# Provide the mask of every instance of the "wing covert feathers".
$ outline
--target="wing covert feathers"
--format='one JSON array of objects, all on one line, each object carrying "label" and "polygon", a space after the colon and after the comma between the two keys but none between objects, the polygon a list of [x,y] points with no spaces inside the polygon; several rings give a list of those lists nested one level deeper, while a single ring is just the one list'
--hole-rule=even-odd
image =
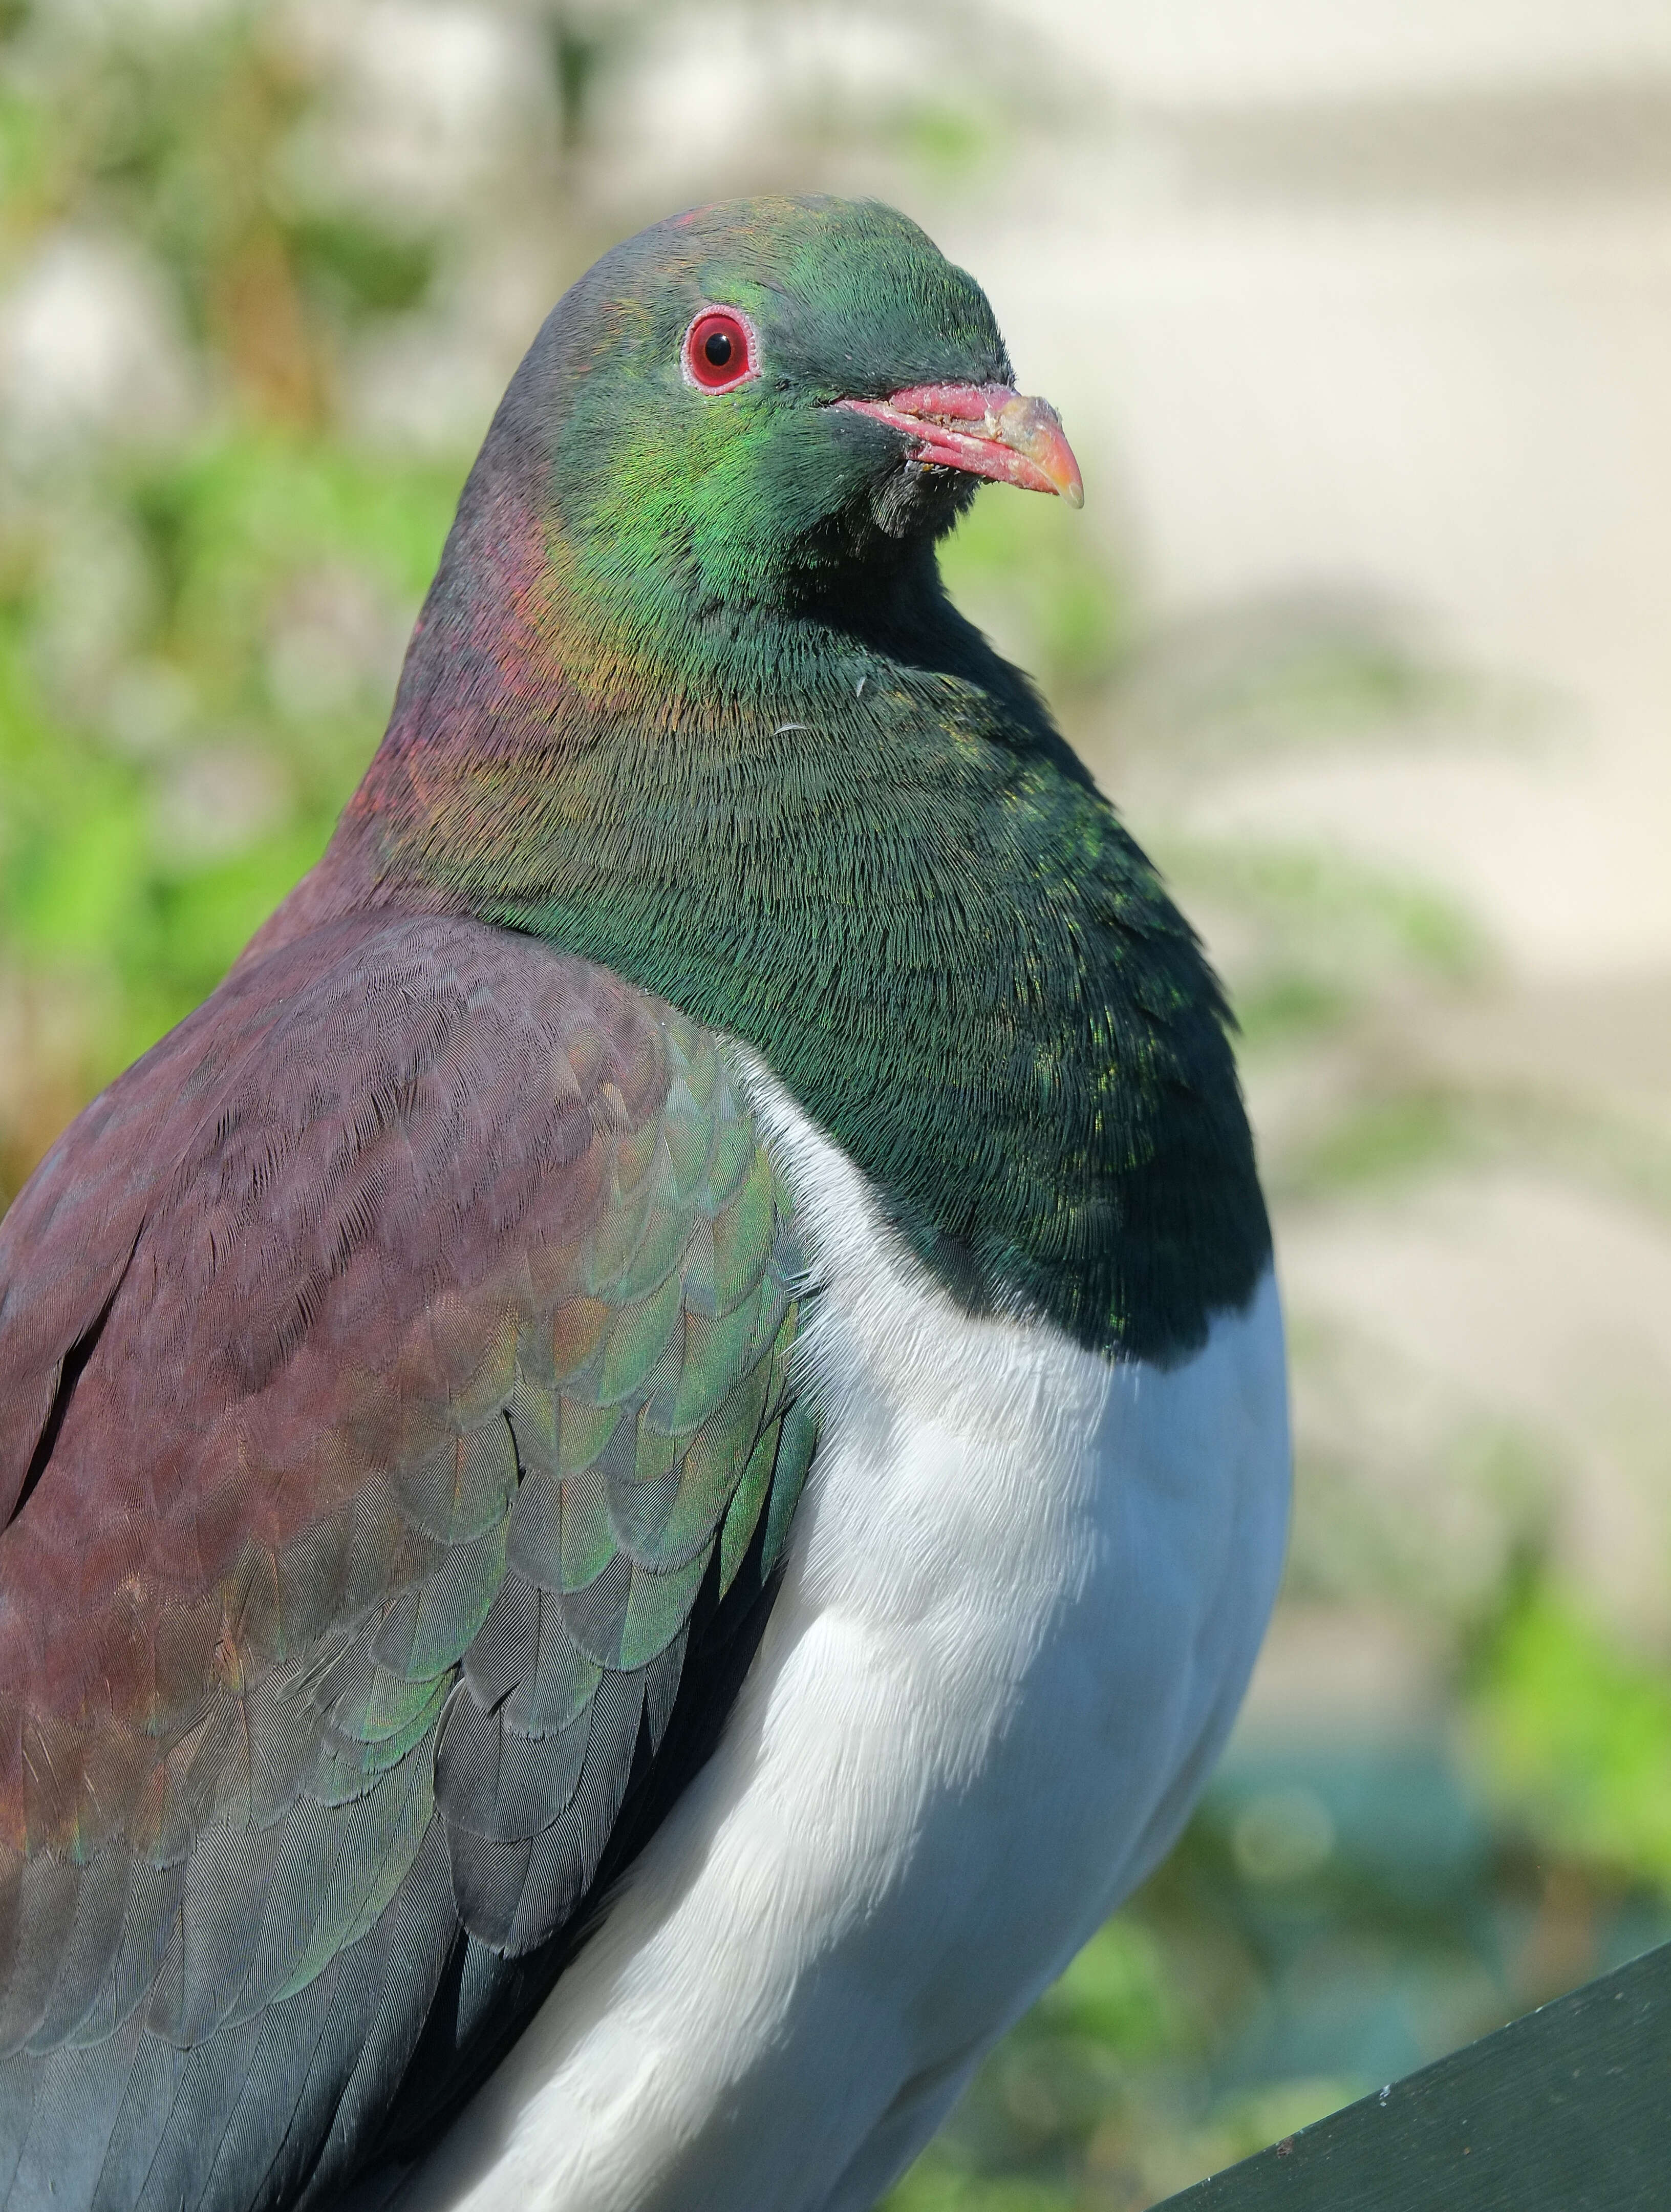
[{"label": "wing covert feathers", "polygon": [[790,1368],[800,1303],[790,1206],[714,1037],[604,971],[472,922],[361,918],[317,932],[246,969],[107,1091],[66,1135],[0,1228],[0,1500],[12,1500],[0,1571],[0,2206],[177,2208],[230,2212],[318,2201],[365,2160],[448,1990],[440,2092],[542,1994],[674,1714],[736,1686],[711,1649],[714,1624],[764,1590],[815,1437]]}]

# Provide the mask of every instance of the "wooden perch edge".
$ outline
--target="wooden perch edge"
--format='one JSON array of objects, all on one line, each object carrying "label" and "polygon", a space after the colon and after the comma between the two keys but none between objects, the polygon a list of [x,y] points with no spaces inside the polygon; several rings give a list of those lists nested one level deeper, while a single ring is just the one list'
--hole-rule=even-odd
[{"label": "wooden perch edge", "polygon": [[1665,1945],[1170,2198],[1154,2212],[1663,2212],[1671,2203],[1671,1944]]}]

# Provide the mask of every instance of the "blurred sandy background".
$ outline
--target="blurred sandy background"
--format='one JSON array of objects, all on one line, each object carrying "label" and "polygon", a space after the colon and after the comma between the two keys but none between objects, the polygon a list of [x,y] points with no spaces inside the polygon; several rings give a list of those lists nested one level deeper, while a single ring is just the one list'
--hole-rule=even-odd
[{"label": "blurred sandy background", "polygon": [[4,0],[0,21],[0,1198],[90,1091],[199,997],[319,847],[369,750],[462,474],[507,373],[556,293],[605,245],[676,205],[763,185],[874,192],[906,207],[989,289],[1026,387],[1057,401],[1085,468],[1085,514],[988,491],[947,560],[962,600],[1046,684],[1071,732],[1202,925],[1237,996],[1294,1334],[1300,1504],[1288,1591],[1231,1757],[1177,1858],[1011,2039],[896,2200],[910,2212],[1127,2212],[1671,1931],[1671,10],[1649,0],[921,0],[913,9],[489,0]]}]

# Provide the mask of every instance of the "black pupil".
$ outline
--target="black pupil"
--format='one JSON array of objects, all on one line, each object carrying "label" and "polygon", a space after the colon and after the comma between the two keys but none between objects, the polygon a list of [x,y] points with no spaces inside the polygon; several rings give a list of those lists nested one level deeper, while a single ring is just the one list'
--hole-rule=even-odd
[{"label": "black pupil", "polygon": [[731,361],[734,349],[732,336],[722,329],[716,329],[710,333],[705,340],[703,349],[705,356],[709,364],[717,368],[724,368]]}]

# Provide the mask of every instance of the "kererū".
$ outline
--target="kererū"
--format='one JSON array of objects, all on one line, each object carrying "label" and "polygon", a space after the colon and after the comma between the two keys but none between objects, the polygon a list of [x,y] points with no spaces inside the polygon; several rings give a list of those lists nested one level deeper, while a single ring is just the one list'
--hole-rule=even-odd
[{"label": "kerer\u016b", "polygon": [[1285,1370],[1269,1237],[1218,988],[1194,938],[1030,686],[950,605],[933,550],[987,477],[1079,500],[1079,471],[1053,411],[1020,396],[987,300],[908,220],[878,204],[805,197],[699,208],[609,252],[555,308],[514,377],[465,486],[378,752],[322,859],[202,1006],[79,1116],[13,1205],[0,1246],[0,2206],[61,2212],[861,2212],[923,2143],[987,2049],[1176,1837],[1239,1702],[1279,1579],[1288,1493]]}]

